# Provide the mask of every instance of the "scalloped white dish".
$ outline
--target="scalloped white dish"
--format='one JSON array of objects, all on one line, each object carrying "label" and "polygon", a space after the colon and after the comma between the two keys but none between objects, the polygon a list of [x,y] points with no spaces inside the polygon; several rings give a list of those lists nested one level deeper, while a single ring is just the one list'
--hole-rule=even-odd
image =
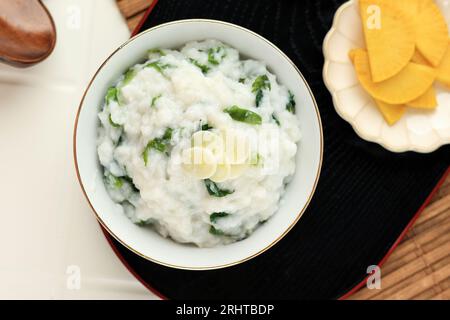
[{"label": "scalloped white dish", "polygon": [[[335,108],[338,114],[345,120],[351,124],[355,131],[362,139],[379,144],[388,150],[395,152],[413,151],[423,153],[429,153],[450,142],[450,92],[436,84],[438,107],[433,111],[416,110],[409,107],[404,117],[393,126],[387,124],[378,110],[373,99],[367,94],[359,83],[352,64],[348,57],[349,50],[356,48],[365,48],[364,38],[357,0],[351,0],[341,6],[335,14],[333,25],[324,40],[323,49],[325,60],[323,75],[324,82],[332,95]],[[446,0],[435,0],[436,4],[440,7],[449,25],[450,25],[450,2]]]}]

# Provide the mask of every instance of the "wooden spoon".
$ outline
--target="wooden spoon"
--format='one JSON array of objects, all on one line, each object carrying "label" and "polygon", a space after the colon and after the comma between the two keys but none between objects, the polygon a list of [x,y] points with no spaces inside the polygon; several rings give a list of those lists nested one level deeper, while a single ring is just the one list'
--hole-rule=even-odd
[{"label": "wooden spoon", "polygon": [[25,67],[33,65],[43,60],[50,55],[54,48],[56,41],[56,31],[54,23],[48,11],[40,0],[0,0],[0,60],[12,65],[21,67]]}]

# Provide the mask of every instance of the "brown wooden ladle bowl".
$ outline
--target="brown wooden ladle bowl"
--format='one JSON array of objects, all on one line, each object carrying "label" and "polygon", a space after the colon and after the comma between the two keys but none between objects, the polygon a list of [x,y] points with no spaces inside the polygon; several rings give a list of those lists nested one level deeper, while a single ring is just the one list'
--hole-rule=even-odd
[{"label": "brown wooden ladle bowl", "polygon": [[48,11],[40,0],[0,0],[0,61],[16,66],[25,67],[33,65],[47,58],[54,49],[56,41],[56,30],[53,20]]}]

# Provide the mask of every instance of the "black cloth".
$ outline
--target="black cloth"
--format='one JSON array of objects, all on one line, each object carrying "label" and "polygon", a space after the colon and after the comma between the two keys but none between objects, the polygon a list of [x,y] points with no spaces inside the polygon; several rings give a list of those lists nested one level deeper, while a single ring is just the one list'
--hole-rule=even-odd
[{"label": "black cloth", "polygon": [[170,21],[189,18],[208,18],[231,22],[255,31],[271,41],[285,52],[301,70],[309,83],[317,100],[322,117],[325,142],[323,169],[316,193],[308,209],[293,230],[280,242],[265,253],[241,265],[214,271],[184,271],[167,268],[142,259],[115,242],[118,249],[133,270],[146,282],[169,298],[178,299],[244,298],[329,299],[340,297],[365,278],[367,266],[379,263],[424,202],[450,164],[450,145],[430,154],[405,153],[401,154],[392,153],[375,144],[364,141],[358,137],[349,124],[339,117],[334,109],[331,97],[322,80],[323,55],[322,44],[325,34],[330,29],[335,11],[344,1],[330,0],[282,1],[278,0],[159,0],[140,30]]}]

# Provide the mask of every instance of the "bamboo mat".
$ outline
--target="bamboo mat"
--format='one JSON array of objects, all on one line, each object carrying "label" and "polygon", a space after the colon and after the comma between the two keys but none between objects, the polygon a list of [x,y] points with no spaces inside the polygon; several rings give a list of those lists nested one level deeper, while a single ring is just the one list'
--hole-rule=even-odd
[{"label": "bamboo mat", "polygon": [[[382,277],[382,288],[378,290],[371,290],[364,288],[352,295],[349,299],[450,299],[450,176],[449,176],[405,237],[386,262],[381,269]],[[153,0],[117,0],[119,8],[126,19],[130,30],[134,30]]]}]

